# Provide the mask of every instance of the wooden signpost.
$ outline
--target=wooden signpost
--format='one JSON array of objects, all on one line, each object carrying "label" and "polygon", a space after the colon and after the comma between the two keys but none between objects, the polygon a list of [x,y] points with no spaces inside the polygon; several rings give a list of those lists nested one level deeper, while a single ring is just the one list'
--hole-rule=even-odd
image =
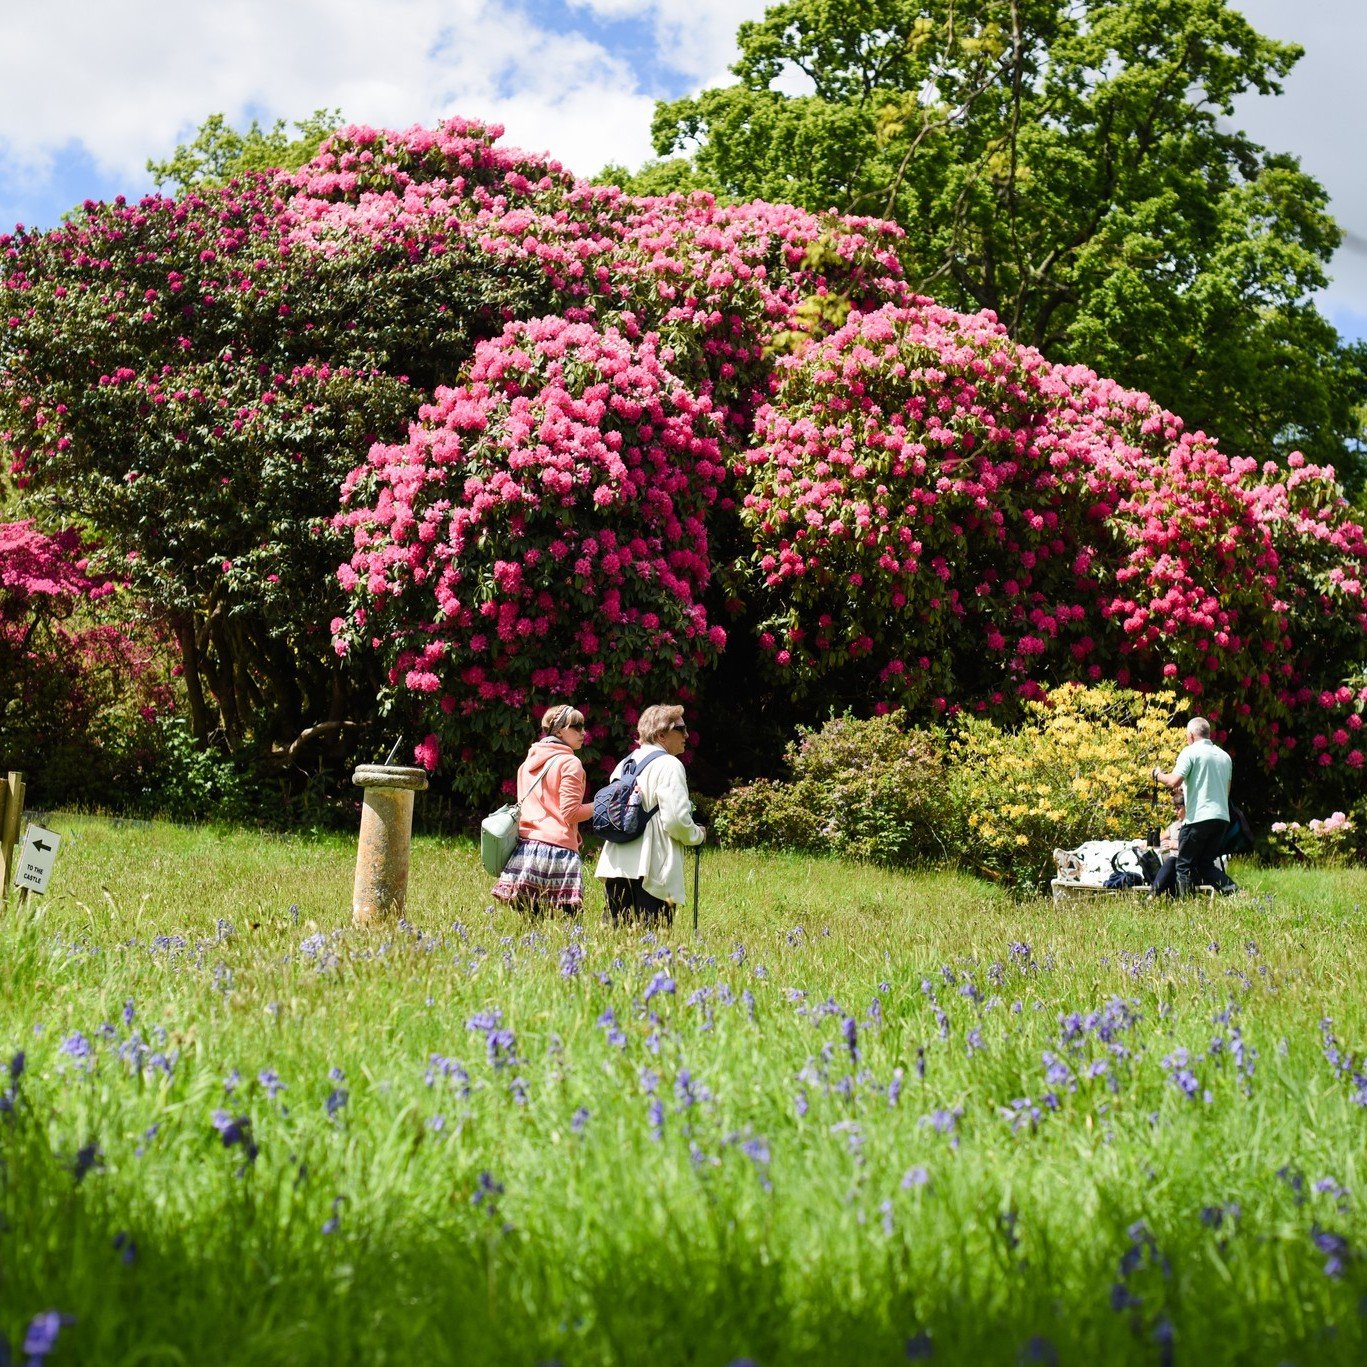
[{"label": "wooden signpost", "polygon": [[9,771],[5,780],[0,786],[0,905],[7,901],[14,872],[15,848],[18,842],[24,803],[25,785],[22,773]]}]

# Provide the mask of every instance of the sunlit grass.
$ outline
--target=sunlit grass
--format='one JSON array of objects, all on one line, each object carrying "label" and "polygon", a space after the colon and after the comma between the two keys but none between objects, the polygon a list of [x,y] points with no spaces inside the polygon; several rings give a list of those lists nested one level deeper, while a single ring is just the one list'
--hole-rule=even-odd
[{"label": "sunlit grass", "polygon": [[[353,842],[72,818],[50,896],[0,927],[0,1066],[20,1049],[28,1060],[0,1129],[0,1327],[16,1350],[34,1313],[70,1313],[52,1362],[227,1361],[895,1362],[929,1351],[935,1361],[1162,1361],[1170,1346],[1178,1360],[1351,1362],[1363,1355],[1366,1223],[1359,1208],[1367,1108],[1357,1102],[1367,1021],[1363,873],[1236,869],[1246,895],[1211,905],[1015,903],[994,888],[954,874],[902,875],[825,860],[706,851],[696,940],[689,909],[661,940],[601,927],[596,888],[584,924],[524,922],[490,903],[473,844],[418,840],[405,924],[361,932],[349,929]],[[1323,1017],[1346,1063],[1325,1059]]]}]

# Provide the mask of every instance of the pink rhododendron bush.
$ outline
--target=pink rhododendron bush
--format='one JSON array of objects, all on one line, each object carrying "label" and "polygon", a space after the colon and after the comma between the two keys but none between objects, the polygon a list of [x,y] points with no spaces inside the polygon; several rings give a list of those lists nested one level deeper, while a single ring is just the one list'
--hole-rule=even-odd
[{"label": "pink rhododendron bush", "polygon": [[343,129],[297,174],[255,175],[176,198],[90,206],[61,230],[3,237],[0,423],[35,511],[81,506],[120,569],[158,609],[177,645],[196,734],[267,748],[291,765],[321,737],[373,751],[397,726],[460,793],[483,800],[505,782],[542,706],[570,695],[592,716],[600,759],[624,748],[639,707],[666,695],[692,701],[705,747],[710,715],[814,721],[835,708],[905,709],[913,722],[967,710],[1006,719],[1065,680],[1170,689],[1215,721],[1244,764],[1358,783],[1365,540],[1326,469],[1260,467],[1194,433],[1147,398],[1013,344],[990,315],[960,316],[912,295],[901,276],[894,225],[763,204],[720,206],[710,196],[634,198],[498,144],[499,129],[455,119],[434,130]]},{"label": "pink rhododendron bush", "polygon": [[140,783],[158,756],[157,722],[171,703],[163,672],[157,668],[155,641],[134,624],[95,621],[94,609],[117,597],[116,586],[103,576],[91,573],[81,538],[69,528],[47,537],[25,521],[0,524],[0,763],[26,772],[33,800],[138,798]]},{"label": "pink rhododendron bush", "polygon": [[756,444],[747,454],[743,521],[756,546],[763,645],[772,669],[794,694],[817,693],[830,702],[859,697],[934,713],[956,704],[987,710],[1069,678],[1180,687],[1188,709],[1205,712],[1257,746],[1250,757],[1274,766],[1308,732],[1314,763],[1361,768],[1360,709],[1367,692],[1338,682],[1361,662],[1367,618],[1363,595],[1367,542],[1327,471],[1292,457],[1289,471],[1226,455],[1148,400],[1082,370],[1050,366],[1038,353],[1013,345],[994,321],[921,304],[875,310],[777,366],[773,398],[756,416]]},{"label": "pink rhododendron bush", "polygon": [[407,445],[373,447],[367,465],[348,478],[343,502],[360,506],[342,519],[355,530],[357,552],[341,577],[360,605],[333,626],[350,649],[347,632],[382,632],[376,640],[396,655],[392,677],[396,686],[431,698],[446,730],[464,742],[459,766],[485,785],[491,758],[514,768],[526,744],[526,732],[507,723],[544,699],[597,697],[624,723],[634,722],[643,696],[693,696],[703,669],[715,661],[726,634],[708,623],[703,597],[711,569],[706,517],[723,473],[708,398],[695,396],[664,366],[657,338],[551,318],[510,325],[500,339],[479,345],[464,386],[438,390]]}]

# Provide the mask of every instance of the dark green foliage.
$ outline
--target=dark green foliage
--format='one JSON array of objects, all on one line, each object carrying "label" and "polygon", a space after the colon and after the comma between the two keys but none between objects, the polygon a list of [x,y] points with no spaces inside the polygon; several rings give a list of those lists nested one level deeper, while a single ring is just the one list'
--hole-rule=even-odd
[{"label": "dark green foliage", "polygon": [[948,853],[942,842],[948,806],[933,732],[907,730],[901,712],[864,719],[836,717],[819,730],[803,729],[785,754],[790,777],[782,781],[761,780],[734,789],[714,807],[713,820],[722,842],[741,847],[766,846],[833,853],[893,866],[946,859]]}]

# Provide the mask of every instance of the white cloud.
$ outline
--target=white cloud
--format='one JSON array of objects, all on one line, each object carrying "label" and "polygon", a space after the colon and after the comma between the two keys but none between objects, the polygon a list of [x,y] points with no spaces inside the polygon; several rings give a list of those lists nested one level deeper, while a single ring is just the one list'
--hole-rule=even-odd
[{"label": "white cloud", "polygon": [[766,0],[571,0],[571,5],[607,20],[638,18],[652,22],[660,62],[691,78],[698,86],[712,84],[724,78],[737,53],[735,35],[741,22],[760,18],[767,7]]},{"label": "white cloud", "polygon": [[649,153],[648,127],[653,104],[624,63],[582,37],[550,35],[507,0],[184,0],[127,0],[117,5],[91,5],[88,0],[51,0],[6,15],[7,42],[0,49],[0,158],[27,183],[57,170],[70,147],[81,146],[101,171],[142,183],[146,158],[164,156],[211,112],[223,112],[231,123],[301,117],[319,107],[338,107],[353,121],[405,126],[456,112],[508,125],[510,140],[551,153],[577,171],[592,172],[610,158],[638,162]]},{"label": "white cloud", "polygon": [[[166,157],[209,113],[223,112],[232,124],[299,118],[320,107],[340,107],[349,120],[401,127],[455,113],[506,124],[510,143],[550,154],[576,172],[590,175],[610,160],[635,167],[650,154],[649,125],[655,96],[727,81],[738,23],[763,15],[766,0],[574,0],[543,18],[544,0],[47,0],[40,4],[7,5],[0,72],[0,227],[22,218],[43,224],[88,194],[145,188],[145,160]],[[1359,244],[1338,253],[1326,308],[1367,321],[1367,179],[1360,170],[1357,64],[1367,39],[1367,5],[1360,0],[1233,0],[1261,31],[1302,42],[1308,51],[1278,99],[1245,99],[1237,120],[1266,146],[1296,153],[1332,194],[1334,214]],[[640,71],[587,36],[559,32],[576,11],[610,25],[638,24],[654,54]]]}]

